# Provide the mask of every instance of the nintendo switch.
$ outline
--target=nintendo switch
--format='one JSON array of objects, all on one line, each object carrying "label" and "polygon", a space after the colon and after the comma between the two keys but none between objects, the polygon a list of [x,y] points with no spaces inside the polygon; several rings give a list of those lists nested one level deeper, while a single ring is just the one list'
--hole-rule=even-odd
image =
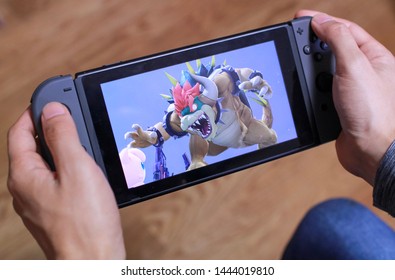
[{"label": "nintendo switch", "polygon": [[44,140],[40,120],[42,108],[51,101],[61,102],[68,107],[75,121],[82,145],[103,170],[115,194],[119,208],[177,190],[322,144],[335,139],[340,131],[340,124],[332,100],[332,76],[334,72],[334,59],[328,46],[314,35],[310,27],[311,18],[303,17],[284,23],[142,58],[110,65],[76,74],[75,78],[69,75],[50,78],[41,84],[32,95],[32,109],[35,126],[42,145],[42,154],[52,168],[56,169]]}]

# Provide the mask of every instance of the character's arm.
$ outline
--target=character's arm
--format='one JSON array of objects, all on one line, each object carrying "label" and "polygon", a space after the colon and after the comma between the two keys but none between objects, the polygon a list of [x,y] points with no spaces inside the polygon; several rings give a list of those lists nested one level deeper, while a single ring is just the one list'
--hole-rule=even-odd
[{"label": "character's arm", "polygon": [[260,93],[258,95],[264,98],[270,98],[272,94],[272,90],[269,84],[263,79],[263,74],[258,71],[248,68],[237,68],[239,69],[235,69],[240,78],[241,84],[240,82],[239,88],[243,90],[254,90]]},{"label": "character's arm", "polygon": [[153,145],[159,145],[169,138],[169,135],[163,130],[162,123],[157,123],[156,125],[144,131],[138,124],[133,124],[132,127],[135,130],[127,132],[124,136],[125,139],[129,138],[133,139],[129,146],[136,148],[144,148]]},{"label": "character's arm", "polygon": [[167,140],[172,136],[181,137],[187,134],[180,128],[180,120],[177,114],[173,111],[167,114],[162,122],[160,122],[151,127],[144,131],[138,124],[133,124],[132,127],[134,131],[127,132],[124,137],[133,139],[133,140],[129,145],[134,148],[142,148],[147,147],[152,145],[156,146],[160,146]]}]

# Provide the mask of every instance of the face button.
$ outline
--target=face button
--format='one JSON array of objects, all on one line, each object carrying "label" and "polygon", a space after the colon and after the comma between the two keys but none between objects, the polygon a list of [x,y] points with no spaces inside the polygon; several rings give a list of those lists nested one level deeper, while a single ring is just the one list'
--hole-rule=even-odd
[{"label": "face button", "polygon": [[311,47],[309,45],[305,45],[303,48],[303,52],[307,55],[311,54]]}]

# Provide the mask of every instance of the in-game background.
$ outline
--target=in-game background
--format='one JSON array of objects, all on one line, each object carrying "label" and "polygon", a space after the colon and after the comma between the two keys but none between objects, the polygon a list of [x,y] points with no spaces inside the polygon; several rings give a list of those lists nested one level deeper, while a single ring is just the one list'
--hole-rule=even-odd
[{"label": "in-game background", "polygon": [[[176,65],[117,80],[102,84],[101,86],[117,147],[119,153],[132,139],[124,140],[124,134],[131,129],[132,124],[139,124],[144,130],[163,120],[164,112],[169,104],[160,94],[170,95],[169,90],[172,86],[165,74],[165,72],[180,80],[182,70],[187,70],[185,63]],[[247,67],[261,72],[264,78],[272,88],[273,95],[270,101],[273,114],[273,128],[276,132],[280,143],[297,137],[280,66],[275,46],[273,41],[267,42],[215,55],[216,66],[225,62],[234,68],[243,68]],[[189,136],[177,139],[170,139],[164,143],[163,150],[167,159],[166,163],[171,176],[185,171],[185,165],[182,156],[185,152],[190,160],[189,146]],[[236,149],[229,149],[217,156],[213,157],[207,156],[205,159],[207,163],[214,163],[256,150],[258,145]],[[147,158],[145,164],[146,174],[145,183],[152,182],[155,162],[155,147],[141,148]],[[255,119],[261,119],[262,113],[262,107],[249,98]],[[201,63],[207,66],[211,61],[211,57],[201,58]],[[196,61],[190,61],[191,65],[196,69]],[[247,93],[248,97],[254,97],[254,93]]]}]

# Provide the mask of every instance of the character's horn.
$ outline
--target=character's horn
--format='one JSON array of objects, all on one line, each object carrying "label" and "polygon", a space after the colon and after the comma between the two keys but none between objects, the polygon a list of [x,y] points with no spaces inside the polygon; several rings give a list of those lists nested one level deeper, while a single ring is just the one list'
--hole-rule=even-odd
[{"label": "character's horn", "polygon": [[218,89],[216,85],[212,80],[202,76],[196,75],[191,73],[191,76],[204,87],[204,91],[202,93],[204,96],[214,101],[217,101],[218,97]]}]

